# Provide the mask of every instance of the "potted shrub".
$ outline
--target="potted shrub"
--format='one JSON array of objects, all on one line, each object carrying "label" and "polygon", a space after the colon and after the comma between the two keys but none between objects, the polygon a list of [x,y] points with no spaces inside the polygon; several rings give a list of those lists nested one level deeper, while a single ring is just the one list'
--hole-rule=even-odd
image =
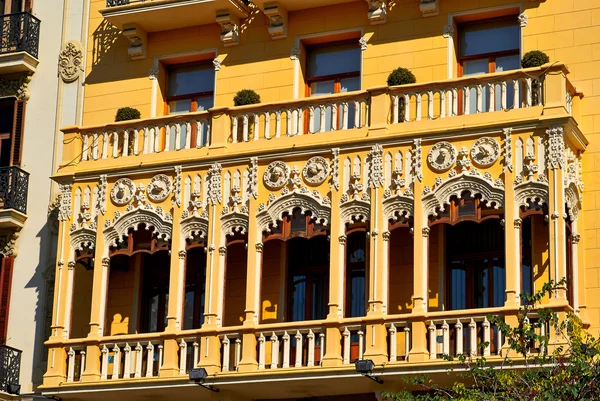
[{"label": "potted shrub", "polygon": [[[522,68],[528,68],[539,67],[549,62],[550,60],[548,55],[543,52],[538,50],[526,52],[521,61]],[[539,104],[540,101],[539,96],[541,82],[537,79],[532,82],[532,104],[535,105]]]},{"label": "potted shrub", "polygon": [[[234,98],[234,106],[242,106],[247,105],[256,104],[260,103],[260,96],[254,90],[249,89],[245,89],[238,91]],[[238,121],[238,131],[237,129],[238,142],[242,142],[244,140],[243,135],[243,123]],[[248,125],[249,123],[248,135],[250,138],[253,134],[254,126],[253,121],[248,120]]]},{"label": "potted shrub", "polygon": [[141,115],[140,111],[137,109],[129,107],[123,107],[118,109],[116,114],[115,121],[116,122],[129,120],[140,119]]},{"label": "potted shrub", "polygon": [[[387,81],[388,86],[394,86],[412,84],[416,83],[416,78],[413,73],[409,70],[403,67],[399,67],[392,71],[389,75]],[[404,116],[405,110],[404,98],[400,98],[399,100],[397,113],[399,117],[398,120],[400,122],[404,122],[405,120]]]}]

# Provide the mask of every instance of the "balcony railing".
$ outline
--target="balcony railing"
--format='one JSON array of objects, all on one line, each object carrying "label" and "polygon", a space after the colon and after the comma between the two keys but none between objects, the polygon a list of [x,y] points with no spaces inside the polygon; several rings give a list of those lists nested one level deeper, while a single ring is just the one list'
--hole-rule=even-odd
[{"label": "balcony railing", "polygon": [[0,54],[20,52],[26,52],[37,59],[38,51],[40,28],[40,20],[29,13],[24,12],[9,14],[1,16],[2,22],[2,34],[0,42]]},{"label": "balcony railing", "polygon": [[[454,119],[495,112],[505,120],[522,109],[562,106],[569,115],[575,113],[574,101],[579,95],[563,74],[567,72],[565,65],[558,64],[548,67],[534,68],[433,82],[305,98],[273,103],[214,109],[174,116],[168,116],[65,131],[82,141],[67,141],[74,146],[81,146],[64,152],[65,157],[81,157],[81,161],[142,157],[146,154],[177,151],[195,148],[234,147],[247,142],[271,141],[271,147],[282,138],[295,138],[298,144],[314,135],[330,135],[337,132],[354,133],[363,136],[362,129],[388,126],[391,131],[404,126],[402,130],[419,130],[418,125],[426,121],[445,120],[450,125]],[[65,164],[74,161],[65,159]]]},{"label": "balcony railing", "polygon": [[26,215],[29,174],[17,167],[0,167],[0,209],[8,210],[9,209],[13,209]]},{"label": "balcony railing", "polygon": [[[112,7],[131,4],[149,2],[156,1],[154,0],[106,0],[106,6],[108,7]],[[251,0],[240,0],[240,2],[246,5],[249,5],[250,1]]]},{"label": "balcony railing", "polygon": [[21,356],[22,351],[5,345],[0,345],[0,391],[11,394],[18,394],[20,390],[19,380]]}]

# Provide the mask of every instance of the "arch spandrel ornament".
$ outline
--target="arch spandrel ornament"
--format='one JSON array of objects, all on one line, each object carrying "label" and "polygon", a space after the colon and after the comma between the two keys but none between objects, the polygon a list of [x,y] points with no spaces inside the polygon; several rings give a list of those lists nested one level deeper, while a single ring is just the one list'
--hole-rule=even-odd
[{"label": "arch spandrel ornament", "polygon": [[577,220],[580,211],[582,207],[582,195],[580,194],[578,186],[574,182],[570,182],[565,189],[565,199],[569,215],[571,221]]},{"label": "arch spandrel ornament", "polygon": [[272,193],[266,206],[264,203],[259,205],[257,217],[257,227],[259,235],[265,231],[270,232],[269,226],[277,224],[277,221],[282,220],[285,212],[292,214],[294,209],[299,208],[304,215],[310,211],[315,219],[325,225],[329,224],[331,213],[331,200],[327,197],[322,197],[317,190],[312,192],[306,187],[290,189],[284,188],[279,198]]},{"label": "arch spandrel ornament", "polygon": [[445,206],[449,204],[452,197],[455,196],[460,199],[462,197],[462,193],[467,192],[472,196],[480,195],[482,201],[486,203],[488,207],[493,207],[497,209],[504,205],[504,188],[501,182],[494,182],[490,175],[481,176],[476,170],[469,172],[453,175],[445,181],[440,178],[436,180],[436,184],[433,190],[426,186],[422,200],[426,216],[437,216],[437,210],[441,211],[445,210]]},{"label": "arch spandrel ornament", "polygon": [[545,203],[548,204],[549,195],[548,184],[544,182],[536,181],[526,181],[519,184],[514,187],[514,201],[517,208],[523,206],[528,207],[532,203],[540,205],[540,206]]},{"label": "arch spandrel ornament", "polygon": [[195,236],[201,238],[207,238],[208,234],[208,214],[204,211],[200,213],[189,213],[188,211],[184,211],[180,224],[181,236],[183,240],[182,242],[188,239],[193,239]]},{"label": "arch spandrel ornament", "polygon": [[172,223],[173,219],[171,214],[163,211],[160,206],[155,209],[150,205],[146,203],[136,207],[129,206],[125,213],[115,212],[115,217],[114,221],[106,220],[104,231],[106,246],[117,246],[117,243],[122,241],[123,237],[127,235],[130,229],[137,231],[140,225],[144,224],[147,230],[150,230],[160,238],[168,241],[172,236]]},{"label": "arch spandrel ornament", "polygon": [[248,232],[249,222],[249,217],[247,213],[240,212],[234,210],[221,216],[221,239],[224,244],[226,235],[235,235],[235,233],[245,234]]},{"label": "arch spandrel ornament", "polygon": [[82,227],[71,231],[70,235],[71,239],[70,241],[71,247],[73,251],[82,251],[85,246],[91,250],[95,247],[96,237],[96,231],[92,229],[86,227]]},{"label": "arch spandrel ornament", "polygon": [[383,206],[383,211],[386,221],[393,220],[407,219],[414,214],[414,198],[411,192],[406,190],[403,195],[400,191],[396,194],[387,191],[384,193]]},{"label": "arch spandrel ornament", "polygon": [[349,223],[365,222],[370,220],[370,216],[371,200],[367,193],[363,193],[361,197],[350,197],[346,194],[343,195],[340,204],[340,222],[342,225]]}]

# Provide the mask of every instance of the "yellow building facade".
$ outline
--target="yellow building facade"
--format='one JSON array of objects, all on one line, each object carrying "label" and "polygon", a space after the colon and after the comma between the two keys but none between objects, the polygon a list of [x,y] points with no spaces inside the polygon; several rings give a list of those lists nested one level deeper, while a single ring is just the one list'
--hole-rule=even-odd
[{"label": "yellow building facade", "polygon": [[[510,1],[406,0],[395,1],[301,0],[276,1],[91,0],[82,127],[63,127],[62,163],[53,177],[61,191],[54,309],[43,393],[67,400],[125,399],[288,400],[306,398],[375,399],[381,391],[398,390],[403,376],[418,373],[447,377],[442,354],[476,353],[501,359],[503,340],[486,316],[493,314],[515,323],[520,293],[534,291],[550,280],[567,280],[544,304],[561,312],[575,311],[595,333],[600,327],[598,230],[600,178],[596,133],[596,87],[599,83],[600,2],[593,0]],[[352,363],[358,359],[372,359],[384,385],[360,378]],[[416,84],[387,86],[388,75],[397,67],[409,68],[416,77]],[[218,394],[191,384],[187,374],[192,367],[203,367]],[[533,49],[545,52],[551,61],[539,67],[520,68],[520,57]],[[234,107],[234,95],[244,88],[258,92],[261,103]],[[142,119],[113,122],[120,107],[137,107]]]}]

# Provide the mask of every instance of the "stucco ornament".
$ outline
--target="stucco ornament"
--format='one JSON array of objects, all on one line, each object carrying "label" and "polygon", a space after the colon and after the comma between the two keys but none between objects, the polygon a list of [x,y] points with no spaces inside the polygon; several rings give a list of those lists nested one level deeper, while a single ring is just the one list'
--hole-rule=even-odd
[{"label": "stucco ornament", "polygon": [[165,200],[169,195],[171,193],[172,183],[169,177],[164,174],[158,174],[151,179],[147,188],[147,192],[150,199],[156,202],[160,202]]},{"label": "stucco ornament", "polygon": [[482,167],[488,167],[492,165],[496,162],[500,155],[500,146],[498,142],[494,139],[489,137],[482,137],[477,140],[473,145],[470,152],[471,157],[474,163],[475,164]]},{"label": "stucco ornament", "polygon": [[303,169],[302,173],[305,181],[310,184],[314,185],[318,185],[322,183],[326,180],[330,173],[330,169],[329,164],[326,159],[320,156],[315,156],[308,160]]},{"label": "stucco ornament", "polygon": [[68,41],[63,47],[59,55],[59,74],[62,80],[67,83],[76,81],[79,77],[82,70],[81,64],[82,64],[83,57],[82,44],[78,41]]},{"label": "stucco ornament", "polygon": [[276,161],[269,164],[265,171],[263,175],[263,180],[267,188],[274,190],[278,189],[284,186],[288,181],[290,172],[290,168],[282,161]]},{"label": "stucco ornament", "polygon": [[457,152],[453,145],[446,141],[442,141],[435,144],[429,151],[427,159],[429,164],[431,168],[438,171],[447,170],[456,162]]},{"label": "stucco ornament", "polygon": [[135,186],[132,180],[128,178],[121,178],[115,182],[111,191],[111,199],[115,204],[120,205],[124,205],[130,202],[133,197],[135,193]]}]

